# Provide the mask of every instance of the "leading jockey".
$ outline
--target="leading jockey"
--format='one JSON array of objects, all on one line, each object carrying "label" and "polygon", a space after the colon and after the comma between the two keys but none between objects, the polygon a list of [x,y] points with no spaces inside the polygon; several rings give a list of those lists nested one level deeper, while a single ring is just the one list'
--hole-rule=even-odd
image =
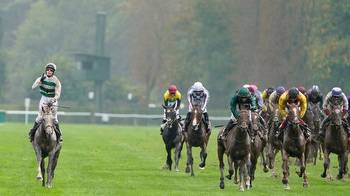
[{"label": "leading jockey", "polygon": [[325,130],[328,125],[330,121],[331,107],[329,106],[334,105],[339,106],[339,105],[343,106],[342,116],[343,118],[343,124],[345,128],[346,133],[347,131],[348,138],[350,141],[350,129],[346,118],[347,116],[347,112],[349,105],[349,104],[348,100],[346,96],[342,91],[342,89],[338,87],[334,87],[326,96],[323,105],[323,110],[326,115],[326,118],[322,121],[320,130],[319,135],[321,139],[324,139],[325,135]]},{"label": "leading jockey", "polygon": [[61,92],[61,84],[59,80],[54,74],[57,66],[53,63],[48,63],[45,67],[45,75],[44,72],[41,76],[36,79],[32,86],[32,90],[39,86],[40,90],[40,92],[42,96],[39,103],[39,110],[38,115],[34,123],[33,128],[30,130],[29,135],[30,141],[31,143],[34,139],[35,132],[39,126],[42,119],[42,108],[46,105],[50,104],[54,105],[52,110],[54,115],[54,118],[55,130],[58,140],[56,140],[61,142],[63,141],[61,132],[59,127],[57,115],[57,107]]},{"label": "leading jockey", "polygon": [[195,104],[200,104],[201,109],[203,112],[205,128],[206,128],[206,131],[209,135],[211,132],[211,128],[209,118],[207,111],[207,105],[209,98],[209,94],[208,90],[204,87],[202,83],[197,81],[190,88],[187,93],[187,98],[189,105],[189,111],[186,116],[184,128],[184,132],[187,132],[187,129],[191,120],[190,118],[191,116],[191,112],[194,105]]},{"label": "leading jockey", "polygon": [[[173,85],[173,84],[169,86],[167,90],[164,94],[163,96],[164,106],[169,107],[174,107],[174,108],[176,112],[176,116],[181,126],[181,117],[179,113],[180,106],[181,104],[181,100],[182,96],[180,92],[175,85]],[[166,121],[166,117],[165,113],[166,111],[164,108],[163,118],[161,128],[161,133],[162,135],[163,131]]]},{"label": "leading jockey", "polygon": [[[307,107],[307,102],[306,98],[297,88],[293,87],[281,95],[280,99],[279,100],[279,111],[281,115],[281,116],[284,120],[280,126],[280,131],[283,132],[287,125],[287,120],[286,118],[287,114],[286,109],[287,103],[289,104],[293,103],[295,104],[299,104],[300,109],[299,114],[299,124],[301,128],[306,139],[307,140],[311,139],[310,138],[311,132],[307,125],[302,119],[305,114]],[[278,131],[276,134],[277,138],[278,137],[280,133]]]},{"label": "leading jockey", "polygon": [[255,97],[253,97],[248,88],[244,87],[241,87],[231,99],[230,103],[231,117],[231,118],[220,136],[221,139],[225,139],[230,130],[232,130],[237,123],[237,119],[238,119],[240,115],[239,110],[244,109],[250,110],[254,110],[257,108],[256,103]]}]

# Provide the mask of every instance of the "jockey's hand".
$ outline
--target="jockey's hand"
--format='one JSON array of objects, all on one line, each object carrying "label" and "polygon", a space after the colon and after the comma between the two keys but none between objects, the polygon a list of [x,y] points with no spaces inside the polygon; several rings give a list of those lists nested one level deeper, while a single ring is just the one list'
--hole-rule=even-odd
[{"label": "jockey's hand", "polygon": [[57,101],[56,98],[52,98],[50,102],[52,104],[53,104]]},{"label": "jockey's hand", "polygon": [[43,82],[46,77],[47,76],[43,73],[41,76],[40,81],[41,82]]}]

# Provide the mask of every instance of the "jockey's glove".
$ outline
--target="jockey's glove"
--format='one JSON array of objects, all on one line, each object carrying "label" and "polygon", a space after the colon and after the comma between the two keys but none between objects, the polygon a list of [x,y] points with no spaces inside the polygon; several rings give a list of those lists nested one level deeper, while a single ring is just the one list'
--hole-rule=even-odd
[{"label": "jockey's glove", "polygon": [[40,81],[43,82],[44,81],[46,77],[44,73],[41,75]]}]

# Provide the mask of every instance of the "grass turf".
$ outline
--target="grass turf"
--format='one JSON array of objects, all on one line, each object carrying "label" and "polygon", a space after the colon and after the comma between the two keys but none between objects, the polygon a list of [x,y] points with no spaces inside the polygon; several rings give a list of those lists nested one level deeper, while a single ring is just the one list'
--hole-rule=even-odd
[{"label": "grass turf", "polygon": [[[195,177],[191,177],[184,173],[186,158],[186,148],[183,149],[180,164],[181,172],[162,170],[161,167],[165,161],[166,155],[158,127],[136,127],[100,125],[79,125],[65,124],[61,125],[64,136],[64,143],[56,170],[52,189],[43,188],[39,182],[35,180],[37,166],[33,149],[27,138],[28,126],[21,124],[6,123],[0,126],[0,195],[153,195],[224,195],[241,194],[238,190],[238,186],[225,179],[225,190],[220,190],[219,185],[219,173],[216,149],[216,140],[217,130],[213,131],[208,149],[207,167],[203,170],[198,169],[199,159],[199,148],[193,148]],[[302,178],[297,177],[295,173],[297,169],[294,165],[290,166],[291,175],[290,180],[291,190],[285,191],[282,186],[281,179],[281,167],[280,156],[279,154],[276,166],[279,175],[278,179],[271,177],[271,173],[262,173],[262,167],[258,166],[252,190],[246,191],[244,195],[346,195],[350,194],[349,179],[329,181],[320,177],[323,167],[323,163],[319,161],[316,166],[308,164],[307,171],[309,178],[309,188],[305,189],[302,186]],[[331,168],[334,178],[337,173],[335,157],[332,156]]]}]

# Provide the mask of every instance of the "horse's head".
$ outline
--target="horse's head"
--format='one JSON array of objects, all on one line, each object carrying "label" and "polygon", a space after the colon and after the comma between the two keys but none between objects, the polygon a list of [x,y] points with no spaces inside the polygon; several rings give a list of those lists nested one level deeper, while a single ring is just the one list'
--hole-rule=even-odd
[{"label": "horse's head", "polygon": [[243,109],[241,110],[240,111],[240,115],[238,119],[238,126],[243,129],[248,129],[249,125],[249,121],[250,111],[248,110]]},{"label": "horse's head", "polygon": [[166,122],[166,126],[167,126],[171,128],[174,122],[177,120],[176,115],[176,111],[174,107],[169,106],[169,107],[162,105],[165,111]]},{"label": "horse's head", "polygon": [[300,121],[298,116],[299,114],[299,104],[291,103],[292,104],[287,103],[288,112],[287,116],[287,120],[291,123],[294,124],[298,124]]},{"label": "horse's head", "polygon": [[201,106],[199,105],[194,105],[192,109],[191,120],[192,123],[191,124],[193,128],[193,130],[197,130],[202,120],[202,116],[203,112]]},{"label": "horse's head", "polygon": [[331,104],[331,114],[330,118],[333,124],[338,126],[342,125],[343,110],[343,106],[341,104],[337,105],[335,105]]},{"label": "horse's head", "polygon": [[55,117],[53,112],[55,108],[53,107],[56,107],[51,104],[47,104],[42,107],[42,125],[45,131],[46,135],[50,136],[51,135],[54,133],[54,123]]}]

